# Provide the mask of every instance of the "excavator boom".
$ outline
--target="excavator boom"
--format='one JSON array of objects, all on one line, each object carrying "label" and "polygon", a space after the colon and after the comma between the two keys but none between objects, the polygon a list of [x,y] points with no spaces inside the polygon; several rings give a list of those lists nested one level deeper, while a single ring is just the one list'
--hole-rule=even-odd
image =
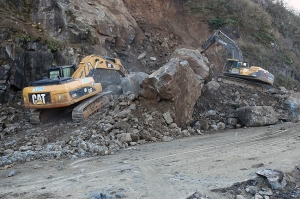
[{"label": "excavator boom", "polygon": [[243,56],[241,51],[236,42],[234,41],[225,34],[219,30],[216,30],[202,45],[202,53],[203,53],[212,45],[216,42],[225,47],[232,55],[232,59],[236,59],[240,61],[243,61]]}]

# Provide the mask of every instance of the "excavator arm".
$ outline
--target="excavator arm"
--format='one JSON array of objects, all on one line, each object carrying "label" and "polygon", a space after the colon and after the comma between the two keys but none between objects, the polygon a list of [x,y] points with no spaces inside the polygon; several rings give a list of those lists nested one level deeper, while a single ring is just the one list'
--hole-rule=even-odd
[{"label": "excavator arm", "polygon": [[225,47],[232,55],[232,59],[235,59],[240,61],[243,62],[243,55],[237,43],[231,39],[225,34],[219,30],[216,30],[202,45],[202,49],[203,49],[201,53],[203,53],[212,45],[216,42],[217,43]]},{"label": "excavator arm", "polygon": [[82,59],[78,66],[77,70],[73,73],[72,77],[75,78],[81,78],[91,76],[93,77],[95,73],[95,70],[98,69],[114,70],[116,71],[123,77],[128,75],[128,72],[122,64],[120,60],[115,58],[110,58],[106,57],[104,58],[100,56],[96,55],[89,55]]}]

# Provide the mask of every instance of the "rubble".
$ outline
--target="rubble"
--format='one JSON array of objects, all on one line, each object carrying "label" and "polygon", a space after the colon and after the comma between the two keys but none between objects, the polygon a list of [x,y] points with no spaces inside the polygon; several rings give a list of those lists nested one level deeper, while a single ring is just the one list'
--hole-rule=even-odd
[{"label": "rubble", "polygon": [[[262,91],[244,88],[239,86],[220,83],[213,80],[204,85],[204,80],[198,77],[190,67],[188,61],[173,58],[170,62],[150,75],[143,73],[133,73],[122,81],[121,85],[114,86],[114,100],[87,120],[82,121],[78,124],[73,123],[69,116],[59,116],[36,126],[30,124],[28,118],[28,110],[24,110],[21,101],[21,96],[15,101],[0,107],[1,112],[0,119],[0,167],[18,163],[23,163],[35,160],[66,159],[74,159],[86,157],[110,155],[114,154],[118,151],[134,148],[139,145],[151,142],[169,142],[176,139],[221,131],[227,128],[239,128],[275,124],[279,118],[287,118],[286,121],[295,121],[295,117],[289,117],[291,110],[287,104],[296,103],[298,99],[298,94],[281,88]],[[267,187],[246,186],[244,193],[236,193],[233,197],[240,198],[250,195],[255,198],[267,198],[273,196]],[[195,193],[191,198],[210,198],[199,193]],[[277,194],[272,191],[273,195]]]},{"label": "rubble", "polygon": [[[267,181],[271,188],[275,190],[279,189],[283,189],[286,185],[286,180],[283,173],[280,171],[268,169],[264,169],[266,170],[257,171],[256,173],[261,176],[264,176],[267,180]],[[268,194],[265,192],[263,192],[263,194],[260,192],[261,195],[271,195],[273,194]]]},{"label": "rubble", "polygon": [[[280,89],[273,89],[269,91],[261,92],[254,90],[246,90],[241,87],[231,85],[229,88],[226,84],[212,82],[207,84],[204,90],[201,90],[202,86],[187,63],[174,58],[171,62],[149,76],[144,74],[134,73],[129,79],[124,80],[123,89],[128,85],[128,92],[114,95],[114,100],[102,110],[79,124],[74,124],[69,117],[60,116],[38,126],[32,126],[28,119],[28,110],[23,109],[20,95],[18,100],[4,106],[0,106],[1,111],[0,124],[0,139],[0,166],[11,164],[16,162],[20,163],[33,160],[58,159],[66,158],[73,159],[92,156],[114,154],[120,149],[150,142],[168,142],[179,138],[232,128],[238,128],[246,126],[256,126],[277,123],[277,115],[288,118],[289,109],[282,105],[290,95],[286,97],[287,91]],[[151,100],[143,95],[152,89],[156,92],[155,96],[160,98],[160,102],[149,103]],[[247,104],[260,104],[265,106],[241,106],[243,100]],[[191,119],[195,120],[189,124],[185,122]],[[141,83],[140,95],[135,92],[139,89]],[[297,94],[293,94],[294,98],[297,99]],[[149,84],[152,80],[156,84]],[[250,117],[249,121],[243,120]],[[252,110],[247,112],[241,110]],[[185,91],[189,87],[189,92]],[[195,107],[192,105],[196,102]],[[192,111],[194,111],[192,119]]]}]

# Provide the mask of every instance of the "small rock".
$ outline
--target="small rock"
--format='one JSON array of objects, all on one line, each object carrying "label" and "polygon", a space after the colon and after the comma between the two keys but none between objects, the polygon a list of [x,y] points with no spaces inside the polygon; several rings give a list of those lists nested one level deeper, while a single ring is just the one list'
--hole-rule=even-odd
[{"label": "small rock", "polygon": [[129,144],[132,146],[136,146],[137,144],[137,142],[130,142]]},{"label": "small rock", "polygon": [[11,149],[6,149],[4,152],[5,155],[9,155],[13,153],[15,151]]},{"label": "small rock", "polygon": [[215,131],[219,130],[218,129],[218,126],[216,125],[211,125],[211,128]]},{"label": "small rock", "polygon": [[31,150],[34,148],[31,146],[21,146],[19,150],[24,152],[25,151]]},{"label": "small rock", "polygon": [[7,174],[6,177],[11,177],[15,175],[16,174],[15,170],[13,170]]},{"label": "small rock", "polygon": [[203,130],[208,130],[209,129],[209,125],[207,120],[199,120],[200,124],[200,129]]},{"label": "small rock", "polygon": [[163,114],[163,116],[167,124],[169,125],[173,123],[173,118],[171,116],[170,112],[167,112]]},{"label": "small rock", "polygon": [[101,127],[104,131],[108,132],[109,130],[113,129],[114,126],[113,125],[108,123],[109,124],[102,124]]},{"label": "small rock", "polygon": [[237,122],[238,124],[238,119],[236,118],[228,118],[227,122],[228,124],[229,125],[234,126],[232,127],[236,126]]},{"label": "small rock", "polygon": [[245,199],[245,197],[241,195],[237,195],[236,198],[237,199]]},{"label": "small rock", "polygon": [[140,60],[144,58],[145,58],[145,57],[147,53],[145,52],[144,52],[138,56],[138,60]]},{"label": "small rock", "polygon": [[162,139],[162,142],[169,142],[173,139],[172,138],[168,136],[164,136]]},{"label": "small rock", "polygon": [[256,189],[253,187],[247,187],[245,190],[246,192],[251,194],[254,195],[257,193]]},{"label": "small rock", "polygon": [[216,116],[217,114],[218,113],[214,110],[211,110],[207,111],[206,115],[209,116]]},{"label": "small rock", "polygon": [[252,165],[251,168],[257,168],[264,167],[264,164],[263,163],[259,163],[259,164]]},{"label": "small rock", "polygon": [[121,122],[117,122],[115,125],[115,128],[122,129],[128,129],[132,126],[130,124],[124,121],[119,121]]},{"label": "small rock", "polygon": [[220,122],[217,124],[217,128],[220,130],[224,130],[226,126],[224,123]]},{"label": "small rock", "polygon": [[189,131],[187,130],[183,130],[181,133],[183,137],[189,137],[190,135]]},{"label": "small rock", "polygon": [[262,191],[259,191],[259,194],[265,196],[272,196],[273,194],[272,190],[268,188],[266,189],[262,189]]},{"label": "small rock", "polygon": [[119,193],[115,193],[116,198],[124,198],[128,196],[123,192],[117,192]]},{"label": "small rock", "polygon": [[198,129],[196,130],[198,135],[203,135],[203,133],[201,132],[202,131]]},{"label": "small rock", "polygon": [[145,144],[146,142],[146,140],[138,140],[137,143],[140,144]]},{"label": "small rock", "polygon": [[258,194],[257,193],[254,197],[254,199],[264,199],[263,196],[262,196]]},{"label": "small rock", "polygon": [[171,123],[169,126],[169,128],[173,129],[178,128],[177,124],[175,123]]}]

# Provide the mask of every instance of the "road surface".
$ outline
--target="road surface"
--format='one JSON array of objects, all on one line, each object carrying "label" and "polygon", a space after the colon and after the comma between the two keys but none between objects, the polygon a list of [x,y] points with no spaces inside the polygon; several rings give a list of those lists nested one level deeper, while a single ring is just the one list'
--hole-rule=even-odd
[{"label": "road surface", "polygon": [[[72,160],[35,161],[0,170],[0,198],[93,198],[101,198],[100,193],[108,198],[126,198],[135,199],[139,198],[156,199],[160,198],[164,199],[185,198],[197,191],[212,197],[223,198],[209,191],[212,189],[226,187],[236,182],[244,181],[256,176],[255,171],[261,170],[265,168],[287,171],[300,163],[300,138],[299,123],[284,123],[269,127],[260,127],[230,130],[191,137],[162,143],[153,143],[126,148],[113,155]],[[10,177],[5,176],[12,171],[16,172],[14,176]]]}]

